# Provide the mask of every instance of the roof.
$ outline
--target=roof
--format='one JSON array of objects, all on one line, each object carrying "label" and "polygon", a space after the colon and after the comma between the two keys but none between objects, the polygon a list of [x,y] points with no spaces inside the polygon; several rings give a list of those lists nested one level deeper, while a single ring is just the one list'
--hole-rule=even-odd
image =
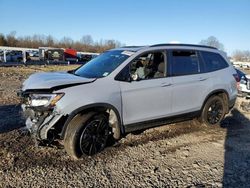
[{"label": "roof", "polygon": [[217,49],[217,48],[210,46],[203,45],[189,44],[176,44],[169,43],[165,44],[157,44],[149,46],[152,47],[169,46],[174,46],[181,47],[179,46],[188,47],[199,47],[204,48]]},{"label": "roof", "polygon": [[[204,48],[213,49],[217,49],[217,48],[209,46],[204,45],[188,44],[175,44],[168,43],[164,44],[157,44],[149,46],[124,46],[117,49],[132,51],[136,51],[135,52],[144,48],[159,47],[195,47]],[[115,50],[117,50],[116,48]]]},{"label": "roof", "polygon": [[111,50],[124,50],[131,51],[135,52],[147,47],[150,47],[148,46],[124,46],[119,48],[113,49]]}]

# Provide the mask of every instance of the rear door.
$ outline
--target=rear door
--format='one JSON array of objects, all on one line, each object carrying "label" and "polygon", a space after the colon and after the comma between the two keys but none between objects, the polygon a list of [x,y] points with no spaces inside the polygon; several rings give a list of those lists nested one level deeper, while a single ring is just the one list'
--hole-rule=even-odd
[{"label": "rear door", "polygon": [[204,73],[204,66],[201,60],[200,60],[198,51],[192,50],[181,50],[171,50],[169,55],[171,59],[171,74],[173,79],[173,83],[172,90],[173,88],[172,107],[173,116],[174,115],[192,112],[200,110],[204,100],[204,96],[207,92],[207,89],[211,83],[208,73]]}]

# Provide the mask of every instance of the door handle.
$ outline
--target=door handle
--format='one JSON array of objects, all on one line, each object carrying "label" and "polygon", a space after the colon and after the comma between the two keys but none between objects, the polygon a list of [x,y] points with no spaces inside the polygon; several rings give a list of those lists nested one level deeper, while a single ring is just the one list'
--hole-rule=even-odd
[{"label": "door handle", "polygon": [[208,79],[209,78],[200,78],[197,80],[202,81],[204,81]]},{"label": "door handle", "polygon": [[161,87],[167,87],[173,85],[170,83],[163,83],[162,82]]}]

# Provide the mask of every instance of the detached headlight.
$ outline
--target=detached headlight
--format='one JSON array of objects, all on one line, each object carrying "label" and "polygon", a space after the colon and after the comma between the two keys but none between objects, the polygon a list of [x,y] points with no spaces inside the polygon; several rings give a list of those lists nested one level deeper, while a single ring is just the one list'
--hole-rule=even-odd
[{"label": "detached headlight", "polygon": [[48,106],[52,107],[55,106],[56,102],[57,102],[62,98],[64,94],[62,93],[58,93],[60,94],[30,94],[29,99],[29,105],[33,107],[50,107]]}]

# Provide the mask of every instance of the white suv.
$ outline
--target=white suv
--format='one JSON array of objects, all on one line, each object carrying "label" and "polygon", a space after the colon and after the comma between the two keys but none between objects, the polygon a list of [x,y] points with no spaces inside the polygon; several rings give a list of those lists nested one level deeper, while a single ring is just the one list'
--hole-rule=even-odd
[{"label": "white suv", "polygon": [[109,50],[77,69],[69,72],[37,73],[30,76],[24,83],[20,94],[23,102],[22,107],[27,117],[26,126],[36,137],[41,143],[50,144],[57,140],[61,140],[68,154],[78,159],[83,154],[92,155],[103,150],[107,144],[119,139],[129,133],[177,121],[196,118],[206,125],[218,125],[234,104],[237,96],[236,71],[227,59],[225,53],[211,47],[206,46],[179,44],[161,44],[157,45],[138,47],[132,46]]}]

